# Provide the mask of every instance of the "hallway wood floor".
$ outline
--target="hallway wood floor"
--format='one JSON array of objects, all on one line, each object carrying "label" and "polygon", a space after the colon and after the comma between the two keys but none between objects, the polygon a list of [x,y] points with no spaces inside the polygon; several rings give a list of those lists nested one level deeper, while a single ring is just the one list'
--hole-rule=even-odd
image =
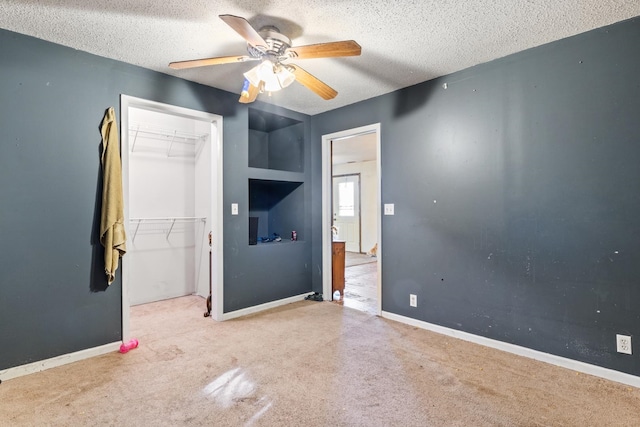
[{"label": "hallway wood floor", "polygon": [[365,255],[370,261],[360,264],[345,267],[345,286],[344,295],[341,299],[338,293],[334,294],[334,303],[359,310],[372,315],[377,315],[377,263],[376,258],[372,258]]}]

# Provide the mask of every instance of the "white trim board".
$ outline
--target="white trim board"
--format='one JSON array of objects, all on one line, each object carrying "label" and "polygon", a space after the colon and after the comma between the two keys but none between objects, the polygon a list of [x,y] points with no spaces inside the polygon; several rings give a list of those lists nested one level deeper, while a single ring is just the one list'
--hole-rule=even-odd
[{"label": "white trim board", "polygon": [[0,371],[0,380],[4,381],[22,376],[40,372],[49,369],[86,359],[120,350],[121,341],[100,346],[82,350],[27,364],[5,369]]},{"label": "white trim board", "polygon": [[547,363],[557,366],[635,387],[640,388],[640,377],[606,368],[570,359],[512,344],[472,334],[388,312],[382,310],[381,317],[444,335],[492,348]]},{"label": "white trim board", "polygon": [[289,304],[295,302],[302,301],[310,293],[307,293],[298,295],[279,300],[273,301],[266,303],[238,310],[223,314],[222,320],[228,320],[264,311],[270,309]]}]

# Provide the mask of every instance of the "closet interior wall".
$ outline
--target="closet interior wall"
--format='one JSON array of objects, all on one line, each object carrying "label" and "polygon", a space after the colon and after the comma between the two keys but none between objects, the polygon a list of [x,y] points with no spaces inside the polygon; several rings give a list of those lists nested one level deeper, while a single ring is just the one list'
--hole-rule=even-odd
[{"label": "closet interior wall", "polygon": [[126,261],[130,262],[129,277],[129,299],[131,306],[195,293],[204,296],[209,295],[209,247],[208,234],[211,228],[211,123],[154,111],[130,107],[128,124],[129,186],[129,209],[128,252]]}]

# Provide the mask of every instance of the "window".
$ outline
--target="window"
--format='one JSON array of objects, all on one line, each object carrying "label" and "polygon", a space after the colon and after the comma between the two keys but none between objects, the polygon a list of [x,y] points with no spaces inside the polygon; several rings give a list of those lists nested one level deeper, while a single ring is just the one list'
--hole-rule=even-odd
[{"label": "window", "polygon": [[355,216],[355,190],[353,182],[342,182],[338,184],[338,216],[351,217]]}]

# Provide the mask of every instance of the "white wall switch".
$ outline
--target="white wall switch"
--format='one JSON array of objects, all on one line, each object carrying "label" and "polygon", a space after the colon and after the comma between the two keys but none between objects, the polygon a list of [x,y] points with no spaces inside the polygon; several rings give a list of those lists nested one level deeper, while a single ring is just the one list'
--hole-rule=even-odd
[{"label": "white wall switch", "polygon": [[394,204],[390,203],[392,204],[384,204],[384,215],[394,215]]},{"label": "white wall switch", "polygon": [[238,215],[238,203],[232,203],[231,206],[231,214],[234,215]]}]

